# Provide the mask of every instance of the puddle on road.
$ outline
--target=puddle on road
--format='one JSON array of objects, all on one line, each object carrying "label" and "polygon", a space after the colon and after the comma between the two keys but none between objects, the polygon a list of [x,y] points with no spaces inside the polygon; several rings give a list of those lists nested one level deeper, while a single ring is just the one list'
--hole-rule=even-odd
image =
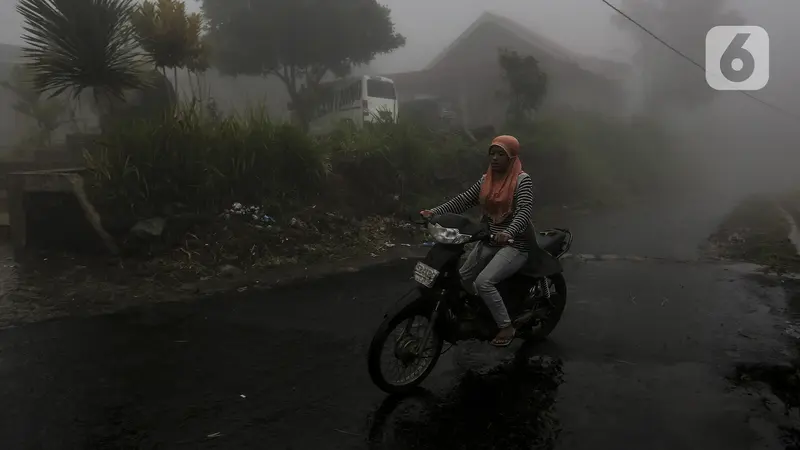
[{"label": "puddle on road", "polygon": [[114,258],[98,257],[79,257],[64,253],[31,251],[22,258],[15,259],[9,245],[0,245],[0,329],[58,317],[91,313],[108,313],[141,303],[137,298],[152,298],[147,295],[158,292],[160,285],[152,283],[153,279],[144,278],[135,260],[124,265]]},{"label": "puddle on road", "polygon": [[487,370],[468,370],[452,390],[444,394],[437,394],[421,388],[414,394],[405,397],[389,396],[371,416],[368,441],[370,449],[426,449],[499,448],[552,449],[561,428],[553,410],[557,391],[563,379],[561,359],[532,354],[533,344],[523,344],[513,360]]}]

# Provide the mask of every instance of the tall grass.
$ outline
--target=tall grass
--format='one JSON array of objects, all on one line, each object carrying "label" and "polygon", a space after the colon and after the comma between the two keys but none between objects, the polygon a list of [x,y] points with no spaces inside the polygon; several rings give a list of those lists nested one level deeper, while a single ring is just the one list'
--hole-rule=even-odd
[{"label": "tall grass", "polygon": [[175,112],[160,119],[137,121],[119,126],[104,134],[96,147],[86,153],[87,166],[92,176],[95,197],[103,204],[144,216],[163,213],[174,208],[200,212],[214,210],[233,201],[264,204],[274,206],[305,200],[316,195],[322,187],[327,169],[326,156],[310,137],[290,125],[272,123],[262,108],[251,110],[241,116],[215,117],[204,110],[201,104],[195,102],[179,106]]}]

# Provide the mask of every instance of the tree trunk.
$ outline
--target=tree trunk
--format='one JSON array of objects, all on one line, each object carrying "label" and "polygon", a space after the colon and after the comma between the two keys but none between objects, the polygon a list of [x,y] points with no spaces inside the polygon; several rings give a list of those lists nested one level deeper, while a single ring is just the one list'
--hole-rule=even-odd
[{"label": "tree trunk", "polygon": [[103,91],[93,87],[92,93],[95,111],[98,117],[98,124],[101,132],[107,131],[113,112],[113,103],[108,92]]},{"label": "tree trunk", "polygon": [[188,77],[187,78],[189,86],[193,101],[196,100],[201,99],[201,94],[200,96],[199,87],[196,91],[197,83],[198,83],[196,75],[192,70],[187,72]]},{"label": "tree trunk", "polygon": [[176,94],[176,98],[180,99],[179,89],[178,82],[177,71],[177,67],[173,67],[173,75],[175,88]]},{"label": "tree trunk", "polygon": [[310,115],[308,111],[308,106],[306,101],[299,94],[290,92],[289,93],[293,108],[291,109],[292,123],[301,128],[304,132],[308,132],[310,121]]}]

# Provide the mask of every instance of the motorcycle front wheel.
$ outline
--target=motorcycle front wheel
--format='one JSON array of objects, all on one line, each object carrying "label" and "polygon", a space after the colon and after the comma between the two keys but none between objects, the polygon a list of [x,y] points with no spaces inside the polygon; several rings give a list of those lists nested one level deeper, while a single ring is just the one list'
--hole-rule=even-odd
[{"label": "motorcycle front wheel", "polygon": [[442,337],[432,328],[426,343],[422,341],[429,327],[432,310],[429,304],[419,299],[402,308],[398,313],[385,319],[375,333],[368,351],[368,370],[373,383],[384,392],[391,394],[408,394],[428,376],[435,366],[440,356],[443,345]]}]

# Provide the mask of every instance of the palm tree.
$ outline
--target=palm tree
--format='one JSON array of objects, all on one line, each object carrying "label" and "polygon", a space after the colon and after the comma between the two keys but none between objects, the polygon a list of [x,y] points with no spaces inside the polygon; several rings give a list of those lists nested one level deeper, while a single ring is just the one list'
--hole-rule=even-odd
[{"label": "palm tree", "polygon": [[54,97],[62,93],[67,93],[76,99],[86,90],[90,90],[100,111],[109,113],[115,99],[123,100],[126,90],[142,88],[147,81],[141,75],[147,62],[140,51],[130,18],[137,5],[134,0],[20,0],[16,8],[23,18],[23,54],[35,88]]}]

